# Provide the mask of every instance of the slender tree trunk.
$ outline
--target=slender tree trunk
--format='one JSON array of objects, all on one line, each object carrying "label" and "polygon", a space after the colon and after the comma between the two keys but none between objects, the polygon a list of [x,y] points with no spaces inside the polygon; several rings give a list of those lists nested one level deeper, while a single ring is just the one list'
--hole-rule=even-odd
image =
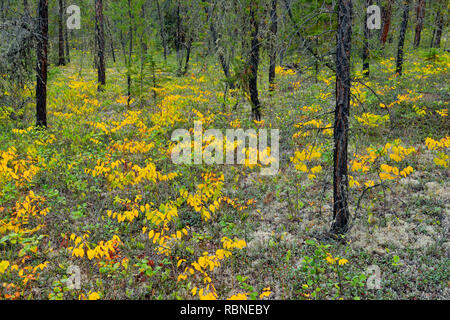
[{"label": "slender tree trunk", "polygon": [[114,40],[113,35],[111,31],[111,27],[108,19],[106,19],[107,30],[109,34],[110,42],[110,47],[111,53],[113,60],[114,63],[116,63],[115,49],[114,44]]},{"label": "slender tree trunk", "polygon": [[400,32],[398,46],[397,58],[396,65],[396,72],[398,75],[402,75],[403,59],[403,51],[406,33],[408,24],[409,16],[410,0],[406,0],[404,4],[403,17]]},{"label": "slender tree trunk", "polygon": [[388,0],[387,4],[385,8],[383,8],[383,23],[380,41],[383,47],[385,45],[389,31],[391,22],[392,10],[392,0]]},{"label": "slender tree trunk", "polygon": [[178,66],[177,74],[181,76],[182,64],[182,57],[181,53],[182,49],[182,25],[180,13],[180,0],[177,1],[176,26],[176,34],[175,43],[176,51]]},{"label": "slender tree trunk", "polygon": [[24,12],[28,17],[30,14],[29,6],[28,1],[29,0],[23,0]]},{"label": "slender tree trunk", "polygon": [[300,30],[296,27],[296,23],[291,10],[290,5],[288,0],[284,0],[284,3],[290,19],[295,28],[297,29],[296,34],[299,38],[300,42],[312,56],[317,61],[321,62],[331,70],[335,73],[335,70],[333,66],[328,62],[318,55],[318,50],[315,51],[312,47],[310,42],[306,39],[303,36],[300,32]]},{"label": "slender tree trunk", "polygon": [[37,74],[36,97],[36,126],[41,127],[47,127],[47,114],[46,110],[47,90],[47,66],[48,38],[48,0],[39,0],[38,7],[38,33],[39,31],[37,47]]},{"label": "slender tree trunk", "polygon": [[444,16],[441,10],[441,7],[439,7],[438,12],[436,18],[436,26],[434,34],[434,40],[433,47],[436,48],[440,48],[440,47],[442,32],[444,24]]},{"label": "slender tree trunk", "polygon": [[98,78],[99,88],[98,86],[99,91],[102,90],[102,86],[106,85],[106,77],[104,57],[105,47],[104,27],[103,6],[103,0],[95,0],[96,24],[96,36],[98,51]]},{"label": "slender tree trunk", "polygon": [[168,52],[166,36],[165,32],[165,28],[164,15],[162,14],[159,2],[159,0],[156,0],[158,18],[160,23],[160,33],[162,41],[164,56],[164,60],[167,61],[167,56]]},{"label": "slender tree trunk", "polygon": [[[146,55],[148,50],[147,41],[147,28],[143,28],[142,34],[140,36],[141,40],[141,44],[143,53]],[[145,4],[143,4],[141,8],[141,17],[144,22],[146,19]]]},{"label": "slender tree trunk", "polygon": [[260,102],[258,96],[258,89],[257,85],[258,81],[259,51],[259,47],[260,45],[258,35],[259,37],[259,24],[256,11],[257,9],[257,4],[255,0],[250,0],[250,17],[251,39],[251,43],[249,65],[249,76],[248,74],[250,95],[252,106],[252,113],[253,119],[259,121],[261,120],[260,107]]},{"label": "slender tree trunk", "polygon": [[186,49],[186,53],[185,64],[183,74],[184,75],[186,74],[189,68],[189,64],[191,52],[193,39],[191,38],[190,38],[187,45]]},{"label": "slender tree trunk", "polygon": [[416,11],[416,19],[417,21],[415,31],[414,46],[415,48],[419,47],[421,38],[421,34],[423,27],[423,23],[425,12],[425,0],[419,0],[418,3]]},{"label": "slender tree trunk", "polygon": [[269,90],[273,91],[275,84],[275,77],[276,57],[276,51],[277,45],[276,47],[278,23],[277,8],[277,0],[271,0],[271,18],[270,37],[270,41],[269,74]]},{"label": "slender tree trunk", "polygon": [[214,52],[218,55],[219,61],[222,67],[222,69],[226,78],[226,80],[230,87],[230,89],[234,89],[235,87],[234,83],[230,79],[231,77],[229,69],[229,65],[224,55],[222,50],[220,48],[219,42],[220,40],[217,36],[217,32],[214,25],[214,19],[213,17],[214,13],[212,7],[209,13],[210,23],[210,31],[213,44]]},{"label": "slender tree trunk", "polygon": [[62,0],[58,0],[59,5],[58,26],[58,64],[56,65],[61,66],[66,64],[65,60],[64,47],[64,36],[63,19],[63,15],[64,15],[63,11],[64,9]]},{"label": "slender tree trunk", "polygon": [[132,60],[131,62],[132,57],[133,47],[133,20],[131,8],[131,0],[128,0],[128,4],[129,24],[130,22],[129,29],[130,38],[129,41],[129,51],[128,62],[127,83],[128,93],[127,106],[130,107],[131,97],[131,76],[130,71]]},{"label": "slender tree trunk", "polygon": [[331,230],[333,234],[344,234],[348,229],[349,216],[348,201],[348,190],[347,159],[350,101],[350,89],[351,85],[350,70],[351,45],[352,25],[352,0],[338,0],[338,25],[336,55],[336,103],[334,127],[334,166],[333,189],[334,198],[333,215],[334,220]]},{"label": "slender tree trunk", "polygon": [[[70,62],[70,49],[69,36],[69,32],[67,26],[64,27],[65,33],[65,42],[66,56],[66,60],[69,64]],[[63,6],[64,8],[65,11],[67,7],[66,4],[66,0],[64,0]]]},{"label": "slender tree trunk", "polygon": [[[367,22],[368,14],[367,16],[367,11],[366,9],[365,18],[363,22],[363,28],[364,38],[362,55],[363,65],[363,74],[365,77],[369,77],[370,73],[370,65],[369,58],[370,54],[369,49],[369,34],[370,32],[367,26]],[[371,5],[372,5],[372,0],[366,0],[365,2],[365,6],[366,8]]]}]

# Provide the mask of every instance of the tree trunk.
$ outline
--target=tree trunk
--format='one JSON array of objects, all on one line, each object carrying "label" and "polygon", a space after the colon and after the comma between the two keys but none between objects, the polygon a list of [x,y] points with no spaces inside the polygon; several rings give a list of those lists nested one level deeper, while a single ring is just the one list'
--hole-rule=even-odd
[{"label": "tree trunk", "polygon": [[164,15],[162,14],[159,2],[159,0],[156,0],[157,7],[157,11],[158,17],[160,24],[160,32],[162,41],[164,56],[164,60],[167,61],[167,55],[168,53],[166,36],[165,32],[165,28]]},{"label": "tree trunk", "polygon": [[252,113],[253,119],[259,121],[261,120],[260,107],[260,102],[258,96],[258,89],[257,85],[258,79],[259,53],[259,47],[260,45],[258,37],[259,35],[259,25],[256,13],[257,8],[257,4],[255,0],[250,0],[250,17],[251,39],[251,43],[249,63],[249,73],[248,78],[250,95],[252,107]]},{"label": "tree trunk", "polygon": [[24,12],[28,17],[30,14],[28,0],[23,0]]},{"label": "tree trunk", "polygon": [[113,36],[111,31],[111,27],[107,18],[106,20],[107,30],[109,34],[110,42],[110,47],[111,53],[113,60],[114,63],[116,63],[116,58],[115,54],[114,41]]},{"label": "tree trunk", "polygon": [[425,0],[419,0],[418,3],[416,11],[416,19],[417,21],[415,31],[414,46],[415,48],[419,47],[421,38],[421,34],[423,26],[423,22],[425,13]]},{"label": "tree trunk", "polygon": [[334,221],[331,228],[331,232],[335,234],[344,234],[348,229],[349,216],[348,201],[347,151],[348,145],[349,114],[350,108],[350,89],[351,85],[350,70],[351,43],[352,25],[352,0],[338,0],[338,24],[336,54],[336,103],[334,127],[334,164],[333,193],[334,197],[333,216]]},{"label": "tree trunk", "polygon": [[403,52],[405,37],[407,29],[409,17],[409,13],[410,1],[412,0],[406,0],[404,6],[403,14],[403,18],[400,31],[398,46],[397,58],[396,67],[396,72],[398,75],[402,75],[403,59]]},{"label": "tree trunk", "polygon": [[318,55],[318,49],[317,52],[313,49],[310,42],[306,39],[303,36],[300,32],[300,31],[301,30],[296,27],[296,23],[293,16],[288,0],[284,0],[284,3],[290,19],[292,23],[297,30],[296,31],[296,35],[298,36],[301,43],[312,56],[315,60],[321,62],[331,70],[335,73],[335,70],[333,66],[328,62]]},{"label": "tree trunk", "polygon": [[177,1],[176,22],[176,34],[175,43],[176,51],[178,66],[177,75],[181,75],[182,67],[182,57],[181,53],[182,47],[182,25],[180,13],[180,0]]},{"label": "tree trunk", "polygon": [[38,33],[39,31],[37,47],[37,74],[36,97],[36,127],[47,127],[47,114],[46,110],[47,90],[47,66],[48,38],[48,0],[39,0],[38,7]]},{"label": "tree trunk", "polygon": [[[141,45],[143,53],[146,55],[148,50],[147,41],[147,36],[146,36],[148,32],[147,28],[143,28],[143,30],[140,36]],[[146,19],[145,4],[146,3],[144,3],[141,8],[141,17],[144,22]]]},{"label": "tree trunk", "polygon": [[444,24],[444,15],[442,14],[441,7],[439,7],[438,12],[436,18],[436,26],[434,34],[434,40],[433,47],[436,48],[440,48],[440,47],[442,32]]},{"label": "tree trunk", "polygon": [[388,2],[385,8],[383,8],[383,23],[380,41],[383,47],[385,45],[389,31],[391,22],[392,10],[392,0],[388,0]]},{"label": "tree trunk", "polygon": [[96,34],[98,53],[98,81],[99,85],[98,90],[102,90],[102,86],[106,85],[106,81],[105,64],[104,59],[105,45],[104,28],[103,9],[103,5],[102,0],[95,0],[96,24]]},{"label": "tree trunk", "polygon": [[[363,23],[363,28],[364,38],[362,55],[363,65],[363,74],[365,77],[369,77],[370,73],[370,69],[369,54],[370,56],[369,47],[369,34],[370,32],[367,26],[367,21],[368,17],[367,10],[365,12],[365,17]],[[366,0],[365,2],[365,6],[366,8],[371,5],[372,5],[372,0]]]},{"label": "tree trunk", "polygon": [[61,66],[66,64],[65,60],[64,47],[64,37],[63,18],[64,14],[63,11],[64,9],[62,0],[59,0],[59,5],[58,26],[58,66]]},{"label": "tree trunk", "polygon": [[[65,33],[65,40],[66,56],[66,60],[69,64],[70,62],[70,49],[69,36],[69,32],[67,26],[64,27]],[[64,0],[63,6],[64,8],[65,11],[67,7],[66,4],[66,0]]]},{"label": "tree trunk", "polygon": [[230,79],[231,77],[229,69],[229,64],[228,64],[224,55],[222,51],[219,47],[219,40],[217,37],[217,32],[214,25],[213,14],[212,10],[211,9],[210,18],[210,30],[214,48],[215,53],[218,55],[219,61],[222,67],[222,69],[226,78],[226,80],[232,90],[233,89],[235,88],[234,82],[233,84]]},{"label": "tree trunk", "polygon": [[277,27],[278,19],[277,12],[277,0],[271,0],[271,14],[270,41],[269,74],[269,90],[274,90],[275,80],[276,55]]},{"label": "tree trunk", "polygon": [[131,97],[131,75],[130,71],[132,60],[131,62],[132,57],[133,45],[133,20],[131,8],[131,0],[128,0],[128,4],[129,24],[130,22],[129,29],[130,38],[129,41],[129,49],[128,64],[127,81],[128,95],[127,104],[128,108],[130,107]]},{"label": "tree trunk", "polygon": [[190,38],[187,45],[186,49],[186,53],[185,64],[183,74],[184,75],[186,74],[189,68],[189,64],[191,52],[193,39],[191,38]]}]

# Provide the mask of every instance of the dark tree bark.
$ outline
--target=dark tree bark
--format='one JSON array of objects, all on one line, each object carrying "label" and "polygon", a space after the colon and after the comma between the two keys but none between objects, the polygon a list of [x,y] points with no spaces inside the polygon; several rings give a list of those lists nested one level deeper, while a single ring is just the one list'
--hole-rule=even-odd
[{"label": "dark tree bark", "polygon": [[46,109],[47,95],[47,70],[48,66],[47,62],[48,46],[48,0],[39,0],[38,7],[38,27],[37,56],[37,74],[36,97],[36,126],[47,128],[47,113]]},{"label": "dark tree bark", "polygon": [[396,65],[396,72],[398,75],[402,75],[403,59],[403,51],[406,33],[408,24],[409,16],[410,0],[406,0],[404,4],[403,13],[403,17],[400,32],[398,46],[397,58]]},{"label": "dark tree bark", "polygon": [[96,36],[97,44],[98,64],[97,68],[98,74],[99,91],[102,90],[102,86],[106,85],[106,77],[104,57],[105,47],[104,27],[103,6],[103,0],[95,0],[96,24]]},{"label": "dark tree bark", "polygon": [[186,46],[186,53],[185,64],[184,69],[182,74],[185,75],[187,72],[189,68],[189,64],[191,52],[193,39],[190,37],[188,42]]},{"label": "dark tree bark", "polygon": [[271,19],[270,36],[270,55],[269,60],[270,58],[269,65],[269,90],[274,90],[275,80],[276,55],[276,45],[278,24],[277,7],[277,0],[271,0],[271,11],[270,15]]},{"label": "dark tree bark", "polygon": [[259,49],[260,45],[258,35],[259,37],[259,23],[257,17],[257,4],[255,0],[250,0],[250,18],[251,38],[251,42],[249,64],[249,72],[248,76],[250,96],[252,107],[252,113],[253,119],[259,121],[261,120],[260,107],[260,103],[258,95],[258,89],[257,85],[258,79],[259,53]]},{"label": "dark tree bark", "polygon": [[344,234],[348,229],[349,216],[348,201],[348,186],[347,163],[348,134],[349,126],[350,96],[350,88],[351,84],[350,71],[351,42],[352,30],[352,0],[338,0],[338,24],[336,54],[336,102],[334,128],[334,164],[333,193],[334,197],[333,216],[334,221],[331,228],[331,232],[335,234]]},{"label": "dark tree bark", "polygon": [[383,23],[380,41],[382,45],[383,46],[384,46],[387,40],[391,22],[392,10],[392,0],[388,0],[387,4],[385,8],[383,8]]},{"label": "dark tree bark", "polygon": [[59,5],[58,26],[58,66],[61,66],[66,64],[65,60],[64,47],[64,31],[63,24],[64,10],[63,1],[59,0]]},{"label": "dark tree bark", "polygon": [[[369,47],[369,34],[370,32],[367,26],[367,22],[368,14],[367,16],[367,11],[366,9],[365,18],[363,22],[363,29],[364,37],[362,54],[363,66],[363,75],[367,78],[370,74],[370,69],[369,54],[370,56]],[[372,0],[366,0],[365,2],[365,6],[366,8],[371,5],[372,5]]]},{"label": "dark tree bark", "polygon": [[415,48],[419,47],[421,38],[421,34],[423,27],[423,23],[425,12],[425,0],[419,0],[418,3],[416,10],[416,21],[417,19],[415,30],[414,46]]}]

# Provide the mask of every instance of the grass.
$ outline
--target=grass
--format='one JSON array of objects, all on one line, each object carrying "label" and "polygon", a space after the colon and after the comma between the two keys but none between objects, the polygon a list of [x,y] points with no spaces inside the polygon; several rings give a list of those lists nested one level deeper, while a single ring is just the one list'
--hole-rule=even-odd
[{"label": "grass", "polygon": [[[119,65],[108,68],[106,90],[97,93],[94,69],[79,66],[81,55],[72,50],[72,65],[50,69],[48,118],[50,126],[46,132],[26,129],[33,126],[33,104],[27,105],[20,123],[1,118],[0,152],[4,155],[11,146],[17,150],[6,167],[19,166],[17,179],[5,170],[0,172],[0,218],[3,223],[17,221],[18,229],[0,229],[0,260],[6,268],[0,268],[0,297],[8,299],[109,299],[167,299],[228,298],[240,293],[249,298],[261,298],[264,291],[270,299],[448,299],[448,169],[433,162],[439,150],[427,150],[425,138],[441,139],[449,134],[448,118],[435,112],[449,107],[442,92],[448,92],[448,85],[441,80],[448,77],[449,55],[439,52],[439,59],[423,60],[420,55],[406,55],[405,75],[395,79],[384,66],[374,63],[369,84],[379,95],[355,83],[357,99],[352,107],[349,158],[355,160],[354,154],[365,156],[367,146],[379,151],[388,143],[415,148],[414,153],[398,162],[381,153],[365,172],[350,171],[356,183],[350,190],[352,215],[367,181],[374,180],[382,186],[369,190],[363,198],[352,229],[343,241],[333,241],[326,236],[332,219],[332,136],[310,123],[301,128],[296,125],[320,118],[322,127],[333,124],[333,76],[323,69],[316,85],[314,77],[278,74],[277,90],[269,95],[265,74],[261,73],[260,89],[264,123],[255,125],[244,105],[248,103],[239,91],[223,99],[224,85],[219,66],[210,63],[206,71],[196,62],[185,77],[174,77],[170,71],[176,63],[171,59],[167,68],[157,56],[156,88],[148,69],[144,75],[143,92],[139,91],[138,75],[134,74],[133,103],[129,109],[124,102],[125,70]],[[174,165],[170,160],[171,134],[175,128],[193,128],[193,120],[201,120],[204,128],[259,127],[280,129],[280,172],[274,176],[260,176],[258,167]],[[383,115],[388,111],[379,107],[379,96],[387,103],[397,101],[390,110],[392,121],[372,129],[358,122],[353,116],[367,112]],[[298,150],[321,146],[320,157],[310,161],[302,161],[308,169],[320,165],[322,170],[313,177],[297,169],[291,159]],[[391,180],[379,180],[381,164],[415,168],[411,174]],[[200,201],[211,217],[207,218],[181,195],[184,190],[193,198],[201,184],[212,193]],[[37,196],[30,204],[48,213],[35,215],[28,208],[21,213],[29,220],[16,219],[31,190]],[[377,266],[381,274],[381,289],[368,289],[369,266]],[[70,289],[71,276],[67,269],[76,265],[81,276],[79,289]],[[166,239],[161,246],[148,236],[150,230],[176,236],[174,240]],[[158,224],[155,215],[168,212],[175,207],[177,215]],[[86,247],[106,250],[104,255],[90,259]],[[436,100],[417,98],[423,90],[423,82]],[[426,115],[418,115],[413,105],[426,106]],[[39,169],[26,180],[25,173],[33,165]],[[84,243],[82,258],[73,252]],[[222,245],[227,239],[234,241],[228,250]],[[222,249],[229,251],[230,255],[221,259]],[[401,101],[397,96],[407,94],[409,99]],[[238,240],[245,240],[245,246],[239,249]],[[162,178],[152,172],[175,176]],[[26,229],[39,226],[38,230],[30,233]],[[127,216],[124,221],[118,221],[117,215]],[[168,252],[159,252],[160,247],[168,247]],[[448,155],[448,148],[440,148],[441,152]],[[299,79],[301,85],[291,89]],[[392,64],[390,59],[379,63]],[[238,110],[231,110],[238,101]],[[212,211],[215,201],[221,202]],[[193,267],[197,260],[200,270]]]}]

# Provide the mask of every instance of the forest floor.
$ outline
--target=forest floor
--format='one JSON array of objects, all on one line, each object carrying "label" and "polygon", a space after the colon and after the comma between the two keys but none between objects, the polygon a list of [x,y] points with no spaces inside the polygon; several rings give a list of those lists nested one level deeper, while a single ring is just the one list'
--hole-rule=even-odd
[{"label": "forest floor", "polygon": [[[200,298],[301,299],[449,299],[449,256],[450,198],[449,171],[450,129],[448,117],[450,54],[423,50],[406,56],[403,77],[393,76],[395,60],[373,59],[369,81],[357,74],[353,83],[349,156],[351,229],[341,241],[332,240],[328,233],[332,220],[333,142],[334,76],[325,69],[317,75],[310,69],[300,73],[277,67],[277,88],[270,93],[263,68],[260,75],[260,98],[263,105],[261,122],[251,121],[249,104],[240,90],[225,94],[220,66],[194,61],[186,76],[174,77],[174,60],[166,66],[158,59],[153,77],[150,64],[145,64],[143,76],[134,69],[131,106],[127,106],[125,69],[119,65],[107,69],[107,84],[102,92],[97,92],[95,70],[86,65],[86,56],[73,52],[72,63],[63,67],[51,67],[48,88],[48,129],[44,131],[33,129],[34,109],[32,101],[18,114],[22,119],[12,123],[5,114],[0,117],[0,299],[196,299]],[[260,175],[260,165],[176,165],[171,161],[172,133],[175,129],[192,129],[196,120],[202,121],[203,129],[263,128],[280,130],[279,173],[269,176]],[[25,94],[32,97],[32,87]]]}]

